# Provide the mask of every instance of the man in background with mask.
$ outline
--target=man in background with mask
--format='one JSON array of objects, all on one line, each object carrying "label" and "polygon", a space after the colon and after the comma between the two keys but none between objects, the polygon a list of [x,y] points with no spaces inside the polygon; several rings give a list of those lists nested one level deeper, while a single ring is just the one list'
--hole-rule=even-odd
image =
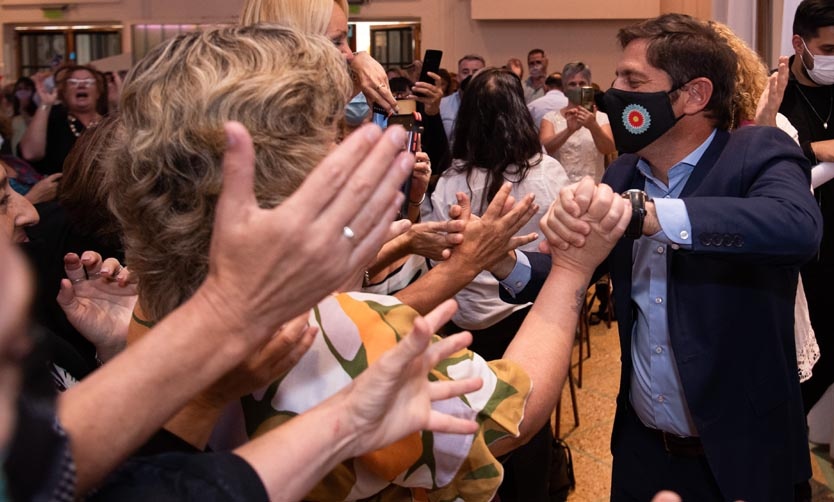
[{"label": "man in background with mask", "polygon": [[523,85],[525,97],[525,102],[528,104],[534,100],[544,96],[546,92],[545,83],[547,76],[548,59],[542,49],[532,49],[528,54],[528,63],[529,77],[523,81]]},{"label": "man in background with mask", "polygon": [[[794,16],[792,44],[796,54],[790,58],[790,77],[779,112],[787,117],[797,130],[803,151],[812,166],[820,162],[834,162],[834,64],[834,0],[804,0],[798,7]],[[834,199],[834,183],[829,182],[815,189],[815,195],[823,216],[823,239],[818,255],[802,268],[802,275],[811,321],[820,350],[820,358],[814,369],[812,377],[801,385],[802,394],[806,412],[810,410],[834,381],[834,318],[830,313],[830,289],[834,281]]]},{"label": "man in background with mask", "polygon": [[[591,228],[583,219],[591,200],[610,189],[631,199],[633,211],[631,224],[602,267],[611,273],[622,355],[622,371],[611,445],[613,454],[612,501],[650,500],[661,489],[675,490],[685,500],[710,501],[738,500],[779,502],[795,500],[795,487],[808,481],[811,472],[793,337],[794,302],[799,266],[815,255],[821,234],[821,216],[809,189],[809,164],[796,144],[778,128],[744,127],[729,134],[737,59],[731,48],[707,24],[685,15],[669,14],[620,30],[617,37],[623,50],[613,86],[603,97],[618,150],[623,154],[609,167],[599,187],[589,178],[563,190],[550,209],[557,222],[542,228],[549,241],[581,248]],[[533,274],[525,290],[515,291],[515,301],[528,301],[547,270],[547,259],[529,255]]]}]

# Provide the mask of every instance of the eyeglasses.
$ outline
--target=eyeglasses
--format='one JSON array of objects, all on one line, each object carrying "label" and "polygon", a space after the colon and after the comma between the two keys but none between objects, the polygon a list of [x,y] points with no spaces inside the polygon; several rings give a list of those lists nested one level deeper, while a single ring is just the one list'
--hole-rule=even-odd
[{"label": "eyeglasses", "polygon": [[81,79],[72,78],[67,79],[67,84],[71,87],[78,87],[82,85],[87,86],[91,86],[95,84],[97,79],[93,78]]}]

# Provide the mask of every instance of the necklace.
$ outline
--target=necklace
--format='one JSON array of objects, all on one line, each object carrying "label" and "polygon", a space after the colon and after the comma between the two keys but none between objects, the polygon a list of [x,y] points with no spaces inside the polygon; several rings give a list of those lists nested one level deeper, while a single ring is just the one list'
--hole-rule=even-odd
[{"label": "necklace", "polygon": [[94,120],[90,122],[88,126],[87,125],[84,130],[80,131],[79,132],[75,124],[80,121],[74,115],[68,114],[67,118],[69,127],[74,136],[77,138],[86,130],[94,127],[98,124],[99,120]]},{"label": "necklace", "polygon": [[834,108],[834,93],[830,87],[829,92],[829,108],[828,113],[824,121],[816,110],[801,88],[801,85],[797,83],[796,88],[799,92],[800,95],[813,113],[823,124],[824,129],[827,130],[832,113],[832,108]]}]

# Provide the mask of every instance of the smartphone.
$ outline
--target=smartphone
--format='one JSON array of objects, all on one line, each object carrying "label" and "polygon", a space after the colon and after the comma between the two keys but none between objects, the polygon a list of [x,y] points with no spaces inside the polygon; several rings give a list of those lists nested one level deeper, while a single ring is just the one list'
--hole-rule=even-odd
[{"label": "smartphone", "polygon": [[432,72],[436,74],[439,70],[443,52],[440,50],[428,49],[425,53],[420,74],[419,81],[429,83],[434,85],[434,79],[428,75],[428,72]]},{"label": "smartphone", "polygon": [[585,86],[570,88],[564,92],[570,103],[581,106],[589,111],[593,111],[595,94],[594,88],[590,86]]},{"label": "smartphone", "polygon": [[[384,128],[393,125],[401,125],[407,132],[406,150],[410,153],[414,153],[419,150],[420,136],[423,130],[421,114],[416,111],[416,102],[413,100],[398,100],[399,114],[387,116],[383,108],[374,105],[374,122]],[[408,218],[409,202],[409,196],[411,188],[411,177],[409,176],[400,188],[405,197],[397,218],[401,219]]]}]

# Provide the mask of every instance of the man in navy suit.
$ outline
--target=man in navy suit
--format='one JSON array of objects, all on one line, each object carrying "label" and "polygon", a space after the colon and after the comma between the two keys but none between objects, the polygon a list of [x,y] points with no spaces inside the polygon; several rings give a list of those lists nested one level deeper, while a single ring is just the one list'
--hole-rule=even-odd
[{"label": "man in navy suit", "polygon": [[[632,225],[604,263],[612,278],[622,354],[621,382],[611,446],[613,457],[612,501],[646,501],[662,489],[675,490],[686,500],[794,501],[794,487],[810,478],[810,464],[793,338],[794,304],[799,267],[816,253],[821,236],[821,216],[811,194],[809,164],[796,144],[776,128],[746,127],[728,134],[736,66],[735,53],[707,25],[688,16],[669,14],[621,30],[617,35],[623,51],[613,88],[602,97],[621,157],[607,169],[603,182],[632,201]],[[542,226],[552,246],[582,246],[593,227],[582,218],[597,189],[588,178],[563,190]],[[528,300],[550,268],[548,257],[530,255],[532,276],[524,289],[508,291],[518,300]]]}]

